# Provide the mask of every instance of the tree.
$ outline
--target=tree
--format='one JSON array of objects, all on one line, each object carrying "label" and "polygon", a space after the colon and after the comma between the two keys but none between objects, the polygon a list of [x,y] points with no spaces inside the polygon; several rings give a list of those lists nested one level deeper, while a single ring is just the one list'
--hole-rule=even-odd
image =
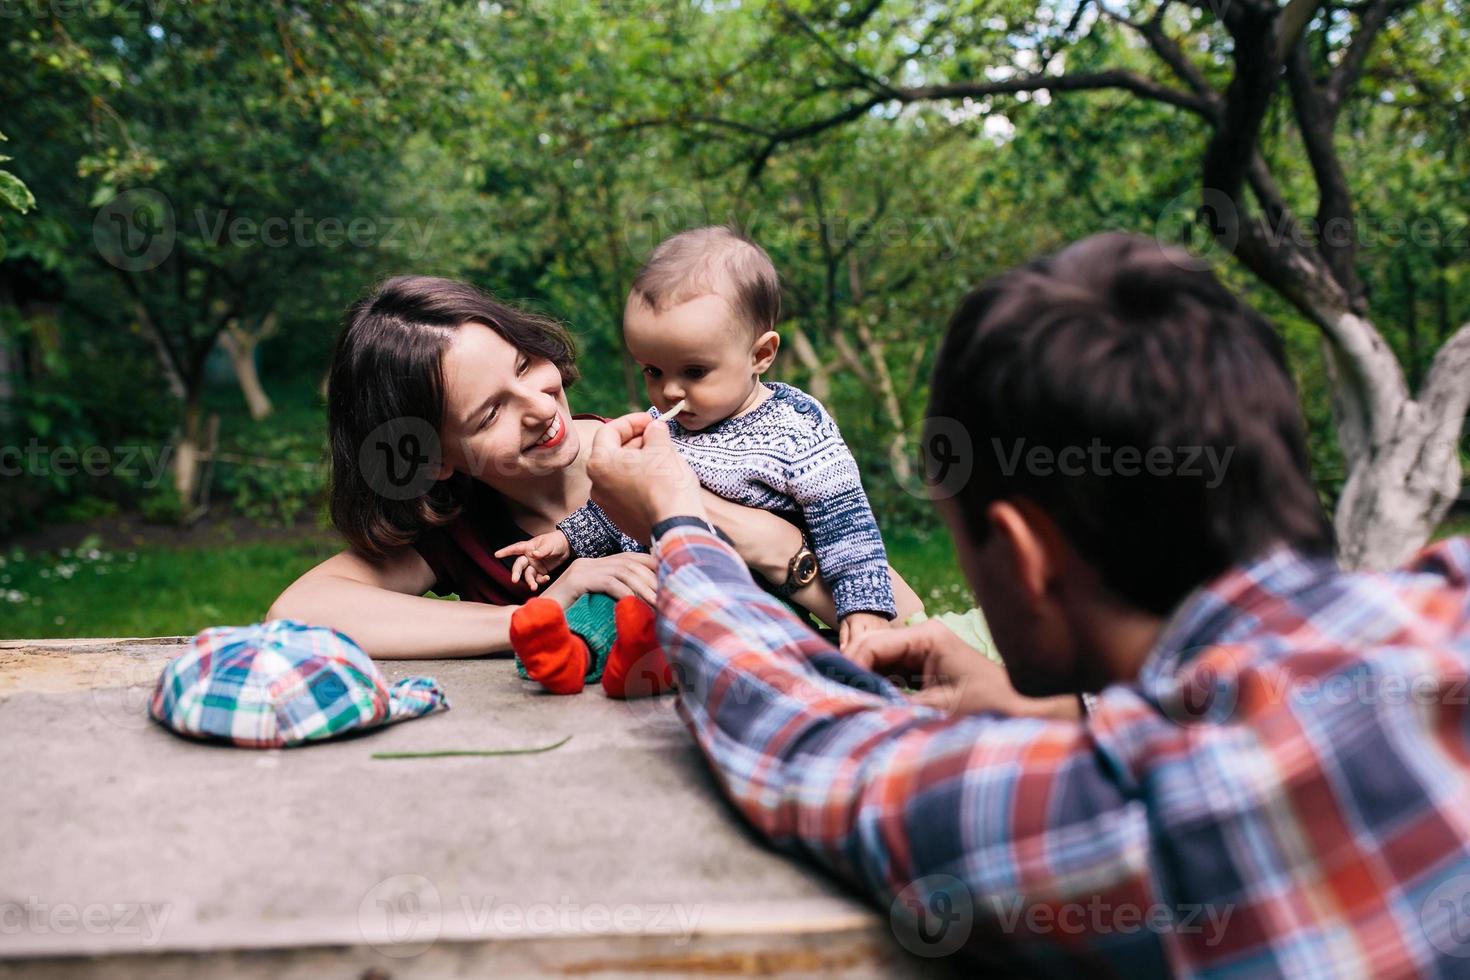
[{"label": "tree", "polygon": [[10,42],[10,54],[29,70],[10,74],[0,85],[40,131],[60,167],[37,187],[52,213],[64,215],[75,243],[67,270],[69,309],[140,336],[152,348],[165,386],[181,407],[173,458],[175,485],[187,515],[197,495],[196,478],[205,422],[201,404],[208,359],[222,337],[254,416],[270,410],[255,370],[253,350],[283,323],[283,307],[349,274],[352,294],[384,264],[425,246],[418,234],[433,214],[394,214],[392,193],[407,182],[397,165],[419,121],[419,100],[435,89],[432,64],[444,59],[441,43],[425,36],[413,10],[390,2],[311,7],[273,2],[100,8],[83,18],[39,17]]},{"label": "tree", "polygon": [[[755,81],[739,95],[686,91],[684,103],[655,121],[723,134],[744,146],[749,174],[757,178],[780,150],[875,116],[901,119],[916,106],[942,103],[973,115],[999,114],[1003,103],[1035,119],[1052,101],[1081,92],[1112,92],[1170,108],[1202,144],[1194,164],[1196,216],[1213,241],[1314,325],[1324,340],[1337,438],[1348,471],[1334,517],[1344,561],[1353,566],[1387,566],[1400,561],[1427,538],[1458,492],[1463,474],[1457,444],[1470,401],[1470,323],[1448,330],[1414,390],[1373,311],[1362,277],[1357,207],[1343,146],[1374,121],[1378,106],[1391,100],[1428,112],[1459,112],[1448,86],[1436,91],[1377,45],[1383,34],[1423,35],[1462,53],[1467,29],[1457,3],[1442,11],[1424,11],[1405,1],[1227,0],[1212,5],[1164,0],[1117,10],[1105,3],[928,5],[874,1],[836,6],[777,4],[773,28],[741,62],[784,61],[786,70]],[[1301,180],[1295,162],[1304,157],[1310,170]],[[1428,339],[1414,328],[1421,357]],[[1316,212],[1303,220],[1301,201]]]}]

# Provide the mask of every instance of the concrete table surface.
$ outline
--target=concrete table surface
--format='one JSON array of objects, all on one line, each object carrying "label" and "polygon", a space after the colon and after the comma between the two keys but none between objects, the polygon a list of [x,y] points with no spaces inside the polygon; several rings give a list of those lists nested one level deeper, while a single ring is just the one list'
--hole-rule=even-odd
[{"label": "concrete table surface", "polygon": [[[938,963],[909,956],[896,941],[883,911],[871,909],[819,873],[770,851],[749,833],[714,785],[668,698],[622,703],[606,699],[599,688],[562,699],[537,693],[504,659],[383,663],[389,681],[416,674],[435,676],[449,692],[452,710],[328,744],[277,751],[245,750],[186,741],[147,720],[146,702],[164,661],[182,651],[183,638],[0,642],[0,976],[192,976],[208,972],[277,979],[322,975],[361,977],[703,974],[932,975]],[[542,746],[570,734],[571,740],[556,751],[526,756],[373,760],[374,751]]]}]

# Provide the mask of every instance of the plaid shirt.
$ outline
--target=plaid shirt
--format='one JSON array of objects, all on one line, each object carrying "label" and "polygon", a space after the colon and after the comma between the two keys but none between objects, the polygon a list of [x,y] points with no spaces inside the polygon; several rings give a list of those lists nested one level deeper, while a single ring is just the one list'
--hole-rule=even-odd
[{"label": "plaid shirt", "polygon": [[980,714],[949,719],[909,702],[890,684],[855,667],[754,585],[739,558],[709,533],[685,525],[660,538],[660,636],[680,678],[679,710],[732,802],[778,847],[807,856],[856,884],[890,910],[898,938],[917,952],[941,953],[957,947],[1045,973],[1340,976],[1470,974],[1470,539],[1445,541],[1393,575],[1349,574],[1284,548],[1228,573],[1189,597],[1174,614],[1134,682],[1109,686],[1086,722],[1039,721]]}]

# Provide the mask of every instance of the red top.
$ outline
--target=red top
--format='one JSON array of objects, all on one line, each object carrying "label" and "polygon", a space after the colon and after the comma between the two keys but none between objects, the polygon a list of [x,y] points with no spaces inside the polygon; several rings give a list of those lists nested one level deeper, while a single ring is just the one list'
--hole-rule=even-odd
[{"label": "red top", "polygon": [[[507,505],[498,492],[480,481],[472,481],[472,490],[459,516],[448,524],[421,533],[412,545],[435,574],[432,590],[439,595],[457,593],[462,600],[501,605],[520,605],[536,595],[522,583],[510,581],[510,571],[515,558],[496,559],[493,553],[506,545],[532,537],[512,520]],[[574,420],[593,419],[603,422],[608,420],[595,414],[573,415]],[[565,564],[551,572],[553,580],[565,569]]]}]

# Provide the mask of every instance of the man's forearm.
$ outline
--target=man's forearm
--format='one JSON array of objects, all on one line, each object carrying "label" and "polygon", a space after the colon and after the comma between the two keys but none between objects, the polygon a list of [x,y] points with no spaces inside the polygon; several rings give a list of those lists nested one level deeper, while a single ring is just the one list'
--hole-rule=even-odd
[{"label": "man's forearm", "polygon": [[[886,682],[855,667],[756,587],[733,554],[705,531],[677,527],[654,546],[660,560],[659,639],[679,675],[680,710],[725,794],[747,819],[778,847],[810,857],[853,882],[882,904],[928,874],[961,881],[972,895],[1003,903],[1062,892],[1081,874],[1093,875],[1103,894],[1135,894],[1148,871],[1139,847],[1147,828],[1097,760],[1084,726],[980,714],[946,719],[938,711],[913,704]],[[842,673],[848,685],[829,680],[825,672]]]}]

